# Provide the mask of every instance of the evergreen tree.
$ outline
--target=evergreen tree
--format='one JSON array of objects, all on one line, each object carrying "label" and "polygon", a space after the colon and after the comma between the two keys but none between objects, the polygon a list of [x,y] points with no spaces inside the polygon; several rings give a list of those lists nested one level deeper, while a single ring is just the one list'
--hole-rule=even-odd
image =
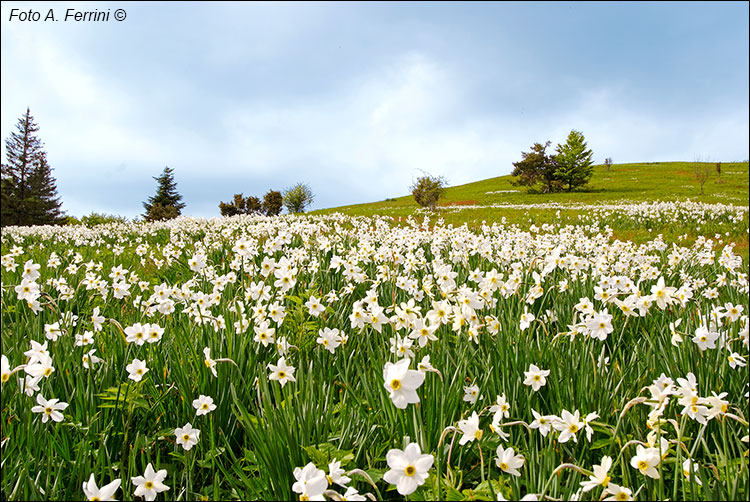
[{"label": "evergreen tree", "polygon": [[39,129],[28,108],[26,114],[20,118],[17,124],[18,132],[13,132],[6,140],[6,149],[7,163],[2,165],[0,181],[0,222],[1,226],[12,225],[34,225],[61,224],[65,221],[57,191],[56,182],[52,175],[42,143],[36,136]]},{"label": "evergreen tree", "polygon": [[572,191],[572,189],[588,183],[593,174],[593,168],[592,151],[588,149],[583,134],[577,130],[572,130],[569,135],[565,144],[557,146],[557,154],[555,157],[557,168],[555,174],[562,184],[567,186],[567,191]]},{"label": "evergreen tree", "polygon": [[176,183],[174,179],[173,169],[169,167],[165,167],[161,175],[153,178],[157,181],[158,185],[156,195],[148,199],[148,201],[143,203],[145,210],[144,218],[148,221],[152,221],[175,218],[181,214],[181,210],[186,206],[181,201],[182,197],[177,191]]}]

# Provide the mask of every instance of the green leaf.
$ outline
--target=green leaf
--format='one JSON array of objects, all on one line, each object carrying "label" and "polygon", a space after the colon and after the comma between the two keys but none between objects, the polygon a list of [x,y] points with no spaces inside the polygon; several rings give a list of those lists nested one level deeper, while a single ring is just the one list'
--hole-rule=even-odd
[{"label": "green leaf", "polygon": [[342,467],[346,466],[354,460],[354,456],[351,450],[339,450],[332,444],[328,442],[313,446],[305,446],[303,448],[315,465],[325,470],[330,462],[337,460],[341,462]]},{"label": "green leaf", "polygon": [[595,450],[604,448],[610,445],[612,441],[612,440],[608,438],[603,438],[605,439],[601,439],[594,441],[593,445],[591,446],[591,450]]},{"label": "green leaf", "polygon": [[95,395],[106,403],[99,404],[99,408],[113,408],[127,406],[132,409],[139,408],[149,408],[149,404],[136,385],[132,385],[126,382],[117,387],[112,387],[108,388],[102,393]]}]

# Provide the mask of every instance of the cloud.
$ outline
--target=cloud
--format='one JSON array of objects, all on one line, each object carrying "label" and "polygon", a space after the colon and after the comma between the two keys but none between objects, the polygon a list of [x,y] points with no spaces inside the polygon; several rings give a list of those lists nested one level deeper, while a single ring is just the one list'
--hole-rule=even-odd
[{"label": "cloud", "polygon": [[[571,71],[555,56],[568,50],[570,43],[556,32],[552,55],[545,49],[551,43],[542,30],[526,41],[524,23],[543,15],[525,7],[523,18],[513,17],[514,9],[496,5],[491,12],[511,15],[502,22],[489,19],[483,6],[459,12],[445,4],[424,14],[421,9],[369,5],[335,10],[327,4],[191,5],[191,9],[176,9],[130,3],[127,23],[115,26],[20,25],[2,21],[2,134],[6,138],[28,104],[38,123],[66,210],[79,215],[94,211],[139,215],[142,201],[155,192],[154,177],[167,165],[173,168],[190,215],[218,215],[218,202],[237,192],[261,197],[269,189],[282,189],[300,181],[308,182],[317,196],[314,207],[330,207],[405,195],[411,182],[423,172],[444,176],[454,185],[509,174],[514,161],[536,141],[563,142],[571,128],[583,131],[597,161],[610,156],[617,162],[688,160],[699,154],[719,161],[748,158],[747,77],[732,78],[711,94],[712,80],[687,79],[678,87],[674,67],[665,73],[634,58],[619,59],[618,44],[610,39],[605,52],[589,54],[578,46],[582,66]],[[602,61],[618,61],[615,74],[599,71]],[[556,27],[565,9],[544,18]],[[660,56],[674,53],[665,42],[661,42]],[[640,45],[647,49],[654,41],[644,38]],[[499,26],[506,31],[492,39]]]}]

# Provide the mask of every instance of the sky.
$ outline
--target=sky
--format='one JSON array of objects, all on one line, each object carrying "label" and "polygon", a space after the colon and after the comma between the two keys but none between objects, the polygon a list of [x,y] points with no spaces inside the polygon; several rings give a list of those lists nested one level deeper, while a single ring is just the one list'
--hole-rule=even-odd
[{"label": "sky", "polygon": [[[452,186],[508,174],[534,142],[563,143],[572,128],[583,132],[597,164],[610,156],[614,163],[705,160],[731,162],[749,158],[749,2],[525,2],[521,3],[407,2],[249,2],[3,2],[0,23],[0,134],[7,139],[28,106],[36,121],[65,211],[77,217],[94,212],[136,217],[144,213],[142,202],[156,193],[156,177],[169,165],[189,216],[218,217],[218,204],[239,193],[261,197],[270,189],[281,191],[303,181],[315,193],[314,210],[408,195],[411,183],[425,173],[444,176]],[[110,13],[107,21],[74,21],[76,11]],[[39,21],[24,18],[30,9],[39,13]],[[117,8],[126,12],[122,22],[114,18]]]}]

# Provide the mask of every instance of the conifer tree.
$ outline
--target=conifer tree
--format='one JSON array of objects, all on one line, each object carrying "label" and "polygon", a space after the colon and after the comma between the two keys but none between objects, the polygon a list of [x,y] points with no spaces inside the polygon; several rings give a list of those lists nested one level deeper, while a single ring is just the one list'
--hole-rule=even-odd
[{"label": "conifer tree", "polygon": [[179,216],[185,204],[181,202],[182,197],[177,191],[177,187],[174,178],[174,170],[169,167],[165,167],[161,175],[153,178],[158,182],[157,192],[155,196],[149,197],[148,201],[143,203],[144,207],[146,211],[143,216],[148,221],[153,221],[165,219],[170,219]]},{"label": "conifer tree", "polygon": [[28,108],[26,114],[20,118],[17,124],[18,132],[13,132],[6,140],[6,149],[7,163],[2,165],[0,181],[0,222],[1,226],[14,225],[34,225],[61,224],[66,220],[62,211],[55,180],[52,176],[51,169],[46,158],[46,152],[42,149],[43,143],[35,136],[39,129]]},{"label": "conifer tree", "polygon": [[567,186],[567,191],[570,192],[574,188],[588,183],[593,174],[593,168],[592,151],[588,149],[583,134],[577,130],[572,130],[569,135],[565,144],[556,146],[557,155],[555,157],[557,167],[555,174],[562,184]]}]

